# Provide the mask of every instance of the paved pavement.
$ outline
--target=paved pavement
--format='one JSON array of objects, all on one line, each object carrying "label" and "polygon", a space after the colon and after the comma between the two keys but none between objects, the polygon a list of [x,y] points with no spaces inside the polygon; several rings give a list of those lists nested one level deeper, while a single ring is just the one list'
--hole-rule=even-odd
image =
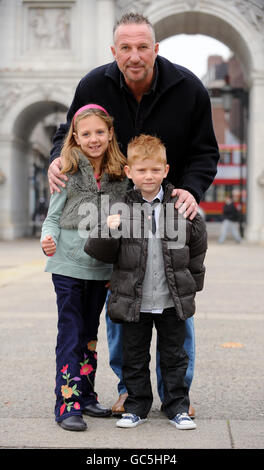
[{"label": "paved pavement", "polygon": [[[0,450],[28,449],[35,450],[73,449],[85,452],[83,463],[92,463],[87,457],[95,459],[104,451],[106,456],[125,449],[132,449],[134,454],[144,451],[154,455],[169,449],[178,456],[183,451],[189,453],[198,450],[216,451],[232,451],[231,456],[235,455],[235,450],[264,450],[263,338],[264,316],[264,247],[245,243],[238,245],[230,239],[224,245],[218,245],[216,240],[210,239],[206,261],[207,271],[205,289],[197,295],[197,312],[195,317],[196,343],[197,352],[195,374],[190,396],[196,411],[197,430],[180,431],[170,425],[167,419],[160,411],[160,404],[156,389],[155,366],[155,331],[153,337],[151,367],[154,401],[147,423],[134,429],[125,430],[115,427],[116,418],[111,417],[102,419],[85,417],[88,427],[87,432],[75,433],[62,430],[53,420],[56,325],[57,319],[56,302],[49,274],[44,272],[45,261],[37,239],[20,239],[12,242],[0,241],[0,321],[1,377],[0,398],[1,402],[0,427]],[[117,397],[117,379],[108,365],[108,355],[104,314],[102,314],[100,324],[98,354],[99,364],[96,382],[100,402],[110,408]],[[152,463],[148,460],[140,464]]]}]

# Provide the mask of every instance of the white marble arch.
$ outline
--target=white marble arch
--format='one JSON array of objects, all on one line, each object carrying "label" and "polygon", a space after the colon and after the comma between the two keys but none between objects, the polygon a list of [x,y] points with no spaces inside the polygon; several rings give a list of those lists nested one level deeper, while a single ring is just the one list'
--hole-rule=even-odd
[{"label": "white marble arch", "polygon": [[[264,0],[86,0],[0,0],[0,37],[2,46],[0,60],[0,239],[13,238],[25,235],[28,215],[26,169],[28,152],[30,152],[29,135],[35,124],[52,112],[55,104],[62,110],[67,109],[71,102],[75,88],[80,78],[88,71],[98,65],[111,60],[110,47],[112,40],[112,29],[114,20],[126,11],[137,10],[148,16],[154,26],[158,42],[172,35],[184,33],[209,35],[223,42],[235,52],[243,65],[249,93],[248,168],[248,193],[246,239],[253,242],[264,243],[264,100]],[[66,42],[55,41],[54,32],[59,25]]]}]

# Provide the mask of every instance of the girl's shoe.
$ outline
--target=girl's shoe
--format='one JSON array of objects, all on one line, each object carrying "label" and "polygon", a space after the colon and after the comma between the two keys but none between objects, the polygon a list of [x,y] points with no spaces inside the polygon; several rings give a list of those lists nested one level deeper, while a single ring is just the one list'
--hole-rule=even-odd
[{"label": "girl's shoe", "polygon": [[131,413],[124,413],[126,414],[122,414],[122,418],[116,422],[116,426],[119,427],[124,428],[128,428],[135,427],[142,423],[143,423],[148,420],[146,419],[142,419],[136,415]]},{"label": "girl's shoe", "polygon": [[179,413],[171,420],[170,421],[171,424],[175,426],[176,426],[177,429],[185,430],[194,429],[196,428],[196,425],[188,415],[188,413]]},{"label": "girl's shoe", "polygon": [[85,431],[87,427],[87,425],[81,416],[77,415],[73,415],[65,419],[60,422],[58,422],[59,426],[63,428],[64,430],[73,431]]}]

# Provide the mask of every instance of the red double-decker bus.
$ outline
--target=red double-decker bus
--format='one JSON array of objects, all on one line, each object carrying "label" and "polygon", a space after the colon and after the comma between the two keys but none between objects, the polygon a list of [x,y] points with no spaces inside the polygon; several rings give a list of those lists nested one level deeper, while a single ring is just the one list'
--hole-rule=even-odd
[{"label": "red double-decker bus", "polygon": [[218,221],[222,220],[222,214],[226,196],[227,197],[232,197],[239,211],[245,215],[246,205],[246,145],[227,145],[219,144],[220,158],[217,170],[217,174],[213,183],[209,188],[200,204],[201,209],[204,210],[206,221]]}]

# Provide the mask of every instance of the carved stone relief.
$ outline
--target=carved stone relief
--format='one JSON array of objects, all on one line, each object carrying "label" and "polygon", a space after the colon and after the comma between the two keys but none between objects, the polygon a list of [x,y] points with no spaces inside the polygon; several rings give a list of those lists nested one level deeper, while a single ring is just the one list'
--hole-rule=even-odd
[{"label": "carved stone relief", "polygon": [[[50,81],[47,83],[37,81],[36,83],[26,83],[22,84],[12,83],[8,83],[2,84],[0,91],[0,122],[4,119],[6,114],[12,107],[18,101],[22,98],[36,94],[40,96],[42,101],[52,101],[54,98],[54,90],[57,90],[58,85],[55,81],[54,83]],[[59,90],[61,95],[65,97],[69,95],[69,101],[72,96],[75,90],[75,85],[64,86],[60,84]]]},{"label": "carved stone relief", "polygon": [[27,13],[27,23],[25,32],[26,36],[26,51],[35,52],[40,51],[63,50],[67,50],[71,48],[71,25],[69,8],[65,7],[60,8],[38,7],[40,8],[33,7],[29,7]]},{"label": "carved stone relief", "polygon": [[257,29],[261,33],[264,35],[264,0],[229,0],[232,6],[234,6],[242,15],[246,17],[247,21]]},{"label": "carved stone relief", "polygon": [[151,0],[116,0],[116,11],[117,17],[119,17],[124,13],[127,11],[135,11],[139,13],[144,13],[144,11],[147,7],[153,3]]},{"label": "carved stone relief", "polygon": [[7,112],[19,98],[21,95],[23,90],[23,86],[18,84],[10,84],[6,85],[2,84],[0,92],[0,122],[4,117]]}]

